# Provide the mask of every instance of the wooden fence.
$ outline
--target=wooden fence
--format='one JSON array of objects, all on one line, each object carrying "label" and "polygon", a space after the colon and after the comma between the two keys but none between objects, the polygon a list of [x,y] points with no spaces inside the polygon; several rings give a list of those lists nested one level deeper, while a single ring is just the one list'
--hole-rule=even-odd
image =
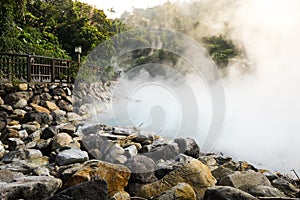
[{"label": "wooden fence", "polygon": [[5,80],[9,81],[10,80],[17,79],[22,82],[66,82],[70,82],[70,74],[69,72],[71,65],[79,65],[76,62],[64,59],[54,58],[35,55],[18,54],[6,53],[0,53],[0,80]]}]

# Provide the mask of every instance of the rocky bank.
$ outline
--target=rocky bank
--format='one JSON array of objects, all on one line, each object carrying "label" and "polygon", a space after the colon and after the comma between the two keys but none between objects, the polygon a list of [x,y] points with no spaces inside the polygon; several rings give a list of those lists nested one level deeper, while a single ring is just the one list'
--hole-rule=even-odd
[{"label": "rocky bank", "polygon": [[[47,199],[51,200],[92,199],[106,200],[149,199],[166,200],[170,199],[187,200],[244,200],[267,199],[297,199],[299,195],[299,182],[281,174],[262,169],[258,169],[244,161],[235,161],[228,157],[212,154],[203,154],[194,140],[189,138],[179,138],[172,140],[161,137],[152,132],[143,131],[136,128],[113,127],[102,124],[87,124],[83,121],[89,114],[88,108],[92,98],[107,103],[110,99],[110,91],[109,84],[94,84],[90,86],[84,86],[73,95],[73,86],[64,83],[58,84],[23,84],[15,85],[2,83],[0,89],[0,199]],[[75,97],[81,101],[80,107],[76,106]]]}]

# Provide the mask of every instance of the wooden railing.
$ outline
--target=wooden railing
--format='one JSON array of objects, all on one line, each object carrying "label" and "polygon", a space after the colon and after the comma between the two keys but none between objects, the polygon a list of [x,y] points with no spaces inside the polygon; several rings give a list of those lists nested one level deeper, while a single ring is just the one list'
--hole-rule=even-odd
[{"label": "wooden railing", "polygon": [[66,82],[70,82],[70,74],[69,72],[71,65],[79,65],[76,62],[64,59],[54,58],[42,56],[34,55],[20,54],[4,53],[0,53],[0,80],[6,80],[11,81],[9,80],[17,79],[22,82]]}]

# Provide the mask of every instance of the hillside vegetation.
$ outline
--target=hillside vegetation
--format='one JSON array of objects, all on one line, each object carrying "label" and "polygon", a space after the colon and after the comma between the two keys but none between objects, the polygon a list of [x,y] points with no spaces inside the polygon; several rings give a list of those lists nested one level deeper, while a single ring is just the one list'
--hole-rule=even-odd
[{"label": "hillside vegetation", "polygon": [[69,58],[75,59],[76,56],[74,50],[75,46],[82,46],[82,56],[85,56],[100,43],[125,28],[124,24],[117,19],[113,20],[108,18],[103,11],[80,1],[62,0],[1,0],[0,17],[0,52],[7,52],[33,54],[56,57]]}]

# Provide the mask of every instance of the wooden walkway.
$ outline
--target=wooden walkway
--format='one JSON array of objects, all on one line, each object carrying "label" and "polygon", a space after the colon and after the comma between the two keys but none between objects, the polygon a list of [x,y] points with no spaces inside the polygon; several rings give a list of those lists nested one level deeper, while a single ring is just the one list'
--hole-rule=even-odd
[{"label": "wooden walkway", "polygon": [[70,82],[70,67],[73,65],[78,65],[79,63],[72,61],[64,59],[47,57],[43,56],[22,54],[0,53],[0,81],[11,81],[15,78],[21,82]]}]

